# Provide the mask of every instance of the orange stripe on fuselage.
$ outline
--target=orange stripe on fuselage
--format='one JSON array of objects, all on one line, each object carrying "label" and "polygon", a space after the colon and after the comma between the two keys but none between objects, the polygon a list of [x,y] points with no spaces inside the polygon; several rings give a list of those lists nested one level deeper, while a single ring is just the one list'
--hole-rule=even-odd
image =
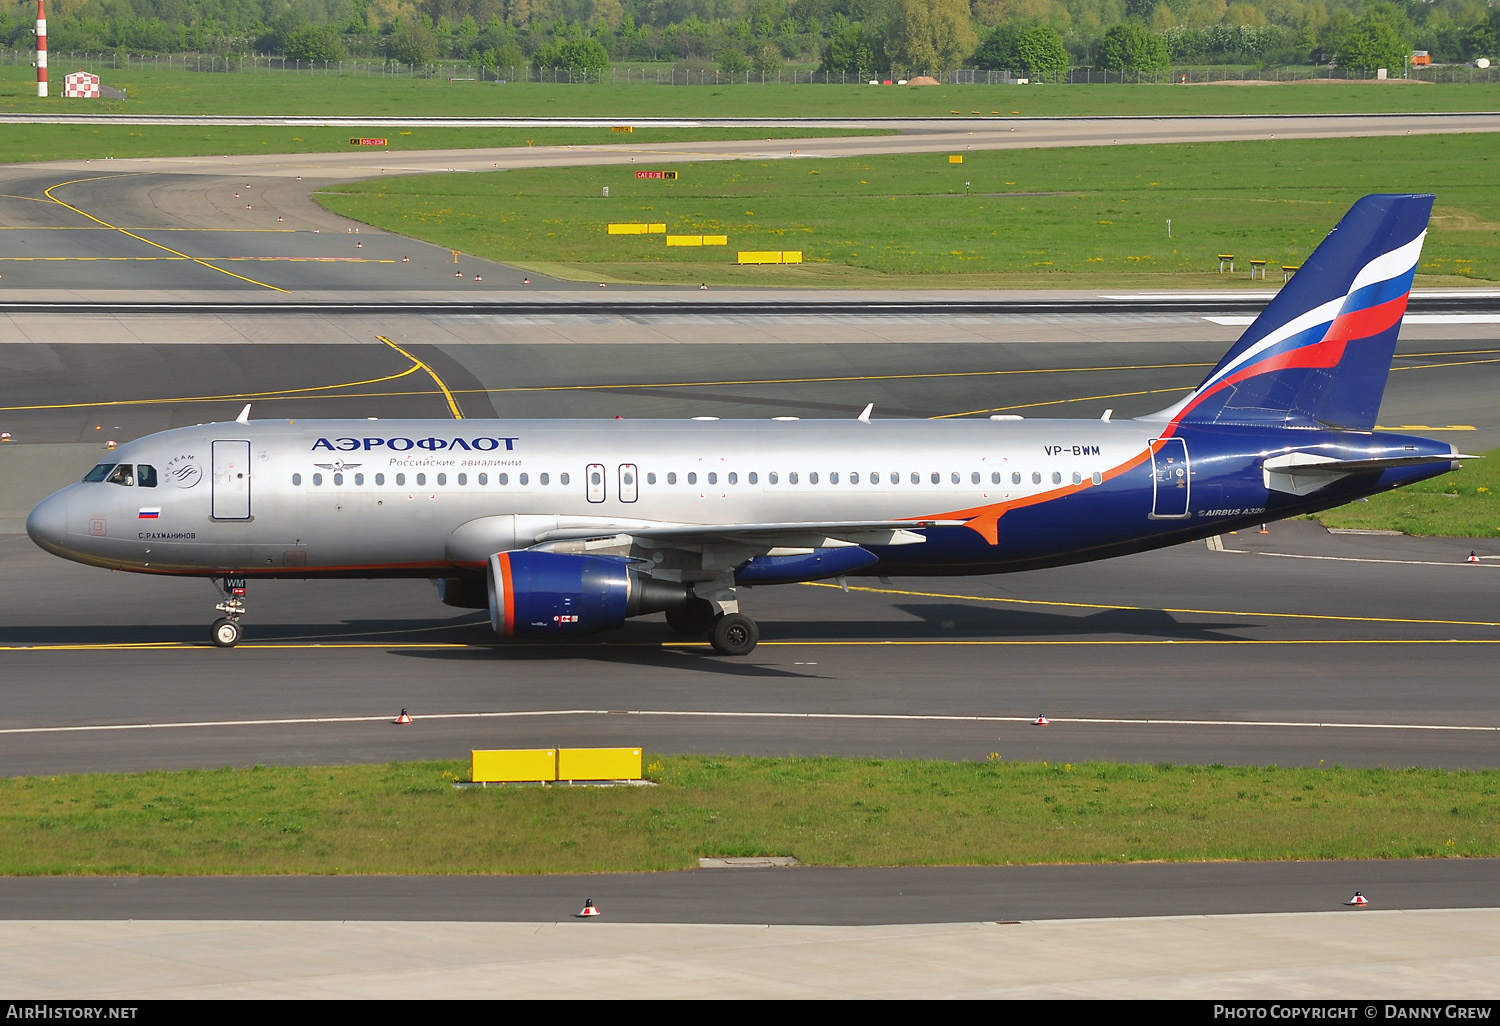
[{"label": "orange stripe on fuselage", "polygon": [[[1022,498],[908,519],[915,520],[938,519],[969,519],[965,526],[977,532],[991,545],[998,545],[998,521],[1007,511],[1057,500],[1095,486],[1090,478],[1076,484],[1070,484]],[[1160,449],[1160,442],[1167,436],[1165,431],[1163,437],[1155,440],[1142,452],[1124,463],[1101,474],[1102,481],[1109,481],[1138,467]]]}]

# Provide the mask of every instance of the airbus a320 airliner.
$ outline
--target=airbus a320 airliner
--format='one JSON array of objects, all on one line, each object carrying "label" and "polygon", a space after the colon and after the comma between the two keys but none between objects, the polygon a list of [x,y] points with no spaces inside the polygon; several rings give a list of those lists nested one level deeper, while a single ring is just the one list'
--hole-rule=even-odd
[{"label": "airbus a320 airliner", "polygon": [[679,633],[704,634],[718,653],[743,656],[757,645],[758,627],[737,605],[741,587],[865,576],[989,574],[1077,563],[1147,550],[1333,506],[1447,472],[1463,457],[1446,442],[1373,430],[1434,199],[1427,195],[1372,195],[1359,200],[1194,392],[1167,410],[1130,420],[875,420],[869,410],[843,421],[402,420],[250,421],[247,408],[237,421],[163,431],[122,445],[83,479],[40,502],[26,521],[30,538],[52,553],[90,565],[134,572],[213,578],[224,593],[210,636],[222,648],[239,642],[247,578],[429,577],[449,606],[487,609],[500,635],[564,639],[620,627],[628,617],[660,612]]}]

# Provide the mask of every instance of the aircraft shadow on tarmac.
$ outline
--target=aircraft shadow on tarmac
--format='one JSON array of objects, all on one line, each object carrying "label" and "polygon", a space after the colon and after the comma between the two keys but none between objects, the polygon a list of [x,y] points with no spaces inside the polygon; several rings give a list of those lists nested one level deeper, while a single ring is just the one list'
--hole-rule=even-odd
[{"label": "aircraft shadow on tarmac", "polygon": [[[1149,609],[1108,609],[1082,616],[1041,612],[978,608],[955,603],[915,603],[894,605],[913,620],[776,621],[762,624],[762,641],[838,641],[1045,640],[1124,636],[1177,640],[1244,640],[1240,632],[1255,626],[1245,622],[1183,622],[1168,611]],[[324,623],[248,623],[245,645],[296,644],[321,645],[354,644],[387,647],[393,653],[425,658],[456,659],[529,659],[583,658],[636,661],[645,653],[668,653],[674,659],[698,652],[698,648],[654,648],[699,639],[673,634],[658,622],[633,622],[620,631],[569,642],[508,642],[494,636],[486,620],[466,616],[425,621],[369,619]],[[0,646],[80,646],[208,644],[207,631],[201,623],[147,625],[46,626],[0,627]],[[420,644],[461,645],[465,648],[418,648]],[[735,662],[714,657],[704,662],[729,665]]]}]

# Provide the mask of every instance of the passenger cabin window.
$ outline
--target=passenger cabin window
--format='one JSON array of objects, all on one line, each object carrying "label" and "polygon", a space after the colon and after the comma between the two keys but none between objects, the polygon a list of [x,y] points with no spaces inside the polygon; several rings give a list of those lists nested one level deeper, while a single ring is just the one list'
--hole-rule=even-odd
[{"label": "passenger cabin window", "polygon": [[86,474],[82,480],[86,483],[95,483],[102,482],[114,468],[115,464],[102,463],[97,465]]},{"label": "passenger cabin window", "polygon": [[749,472],[748,479],[749,484],[754,485],[758,483],[758,472]]},{"label": "passenger cabin window", "polygon": [[292,482],[294,486],[300,486],[302,482],[302,477],[300,473],[294,473],[292,476]]},{"label": "passenger cabin window", "polygon": [[153,465],[141,464],[137,466],[137,485],[140,487],[153,488],[157,486],[157,472]]},{"label": "passenger cabin window", "polygon": [[382,472],[375,475],[374,481],[377,486],[383,486],[385,483],[385,476]]},{"label": "passenger cabin window", "polygon": [[107,482],[125,486],[132,486],[134,482],[133,466],[128,464],[119,464],[107,478]]}]

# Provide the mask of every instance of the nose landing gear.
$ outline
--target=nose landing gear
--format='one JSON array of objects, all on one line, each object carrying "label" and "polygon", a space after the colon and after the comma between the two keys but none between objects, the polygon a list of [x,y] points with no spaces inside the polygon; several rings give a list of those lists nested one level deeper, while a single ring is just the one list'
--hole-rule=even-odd
[{"label": "nose landing gear", "polygon": [[219,586],[225,597],[224,601],[216,605],[215,609],[228,615],[214,621],[211,627],[211,639],[215,646],[224,648],[233,647],[240,641],[242,633],[239,621],[246,611],[244,600],[246,589],[245,579],[241,577],[228,577],[219,580]]}]

